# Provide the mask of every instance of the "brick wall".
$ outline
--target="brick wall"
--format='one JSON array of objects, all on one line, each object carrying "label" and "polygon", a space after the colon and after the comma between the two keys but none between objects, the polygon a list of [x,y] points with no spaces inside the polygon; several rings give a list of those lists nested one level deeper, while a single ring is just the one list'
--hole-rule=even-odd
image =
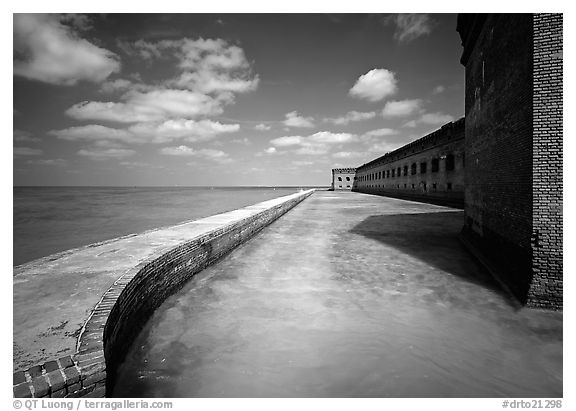
[{"label": "brick wall", "polygon": [[465,223],[462,233],[463,240],[501,282],[522,303],[530,306],[562,309],[562,16],[553,14],[500,14],[478,15],[459,15],[458,29],[463,40],[464,50],[461,61],[466,67],[465,113],[466,117],[465,146],[467,162],[465,181]]},{"label": "brick wall", "polygon": [[516,297],[525,302],[530,282],[531,259],[532,179],[532,14],[491,14],[483,17],[484,21],[482,28],[478,31],[475,43],[468,43],[467,60],[463,62],[466,67],[465,113],[466,117],[465,146],[467,161],[465,180],[465,223],[463,234],[474,247],[487,256],[500,280]]},{"label": "brick wall", "polygon": [[173,248],[163,250],[129,271],[116,281],[93,309],[80,334],[75,355],[32,367],[27,370],[13,373],[13,393],[15,397],[102,397],[111,392],[117,367],[124,358],[132,342],[155,309],[169,296],[178,290],[196,273],[219,259],[312,194],[312,190],[285,197],[284,201],[249,216],[222,226]]},{"label": "brick wall", "polygon": [[563,62],[562,58],[563,46],[563,18],[561,14],[535,14],[533,22],[534,31],[533,120],[533,189],[533,203],[532,252],[533,258],[532,269],[533,275],[532,284],[529,291],[528,304],[532,306],[562,308],[563,277],[562,246],[562,190],[563,98]]},{"label": "brick wall", "polygon": [[454,206],[463,208],[464,192],[464,170],[466,160],[464,150],[464,128],[465,122],[463,118],[455,122],[448,123],[438,130],[426,136],[357,168],[354,191]]}]

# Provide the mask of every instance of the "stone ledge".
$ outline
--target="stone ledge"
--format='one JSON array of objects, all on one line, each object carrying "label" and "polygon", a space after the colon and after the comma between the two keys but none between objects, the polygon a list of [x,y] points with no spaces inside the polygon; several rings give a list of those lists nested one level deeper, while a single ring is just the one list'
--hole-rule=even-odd
[{"label": "stone ledge", "polygon": [[158,249],[144,260],[118,278],[104,294],[90,313],[78,337],[75,354],[33,366],[24,371],[18,371],[13,374],[13,393],[16,398],[36,397],[104,397],[113,386],[114,374],[118,365],[123,359],[133,340],[154,310],[169,296],[182,287],[192,276],[228,253],[312,194],[314,189],[271,200],[241,209],[200,220],[192,223],[205,224],[207,229],[199,230],[199,234],[182,243]]}]

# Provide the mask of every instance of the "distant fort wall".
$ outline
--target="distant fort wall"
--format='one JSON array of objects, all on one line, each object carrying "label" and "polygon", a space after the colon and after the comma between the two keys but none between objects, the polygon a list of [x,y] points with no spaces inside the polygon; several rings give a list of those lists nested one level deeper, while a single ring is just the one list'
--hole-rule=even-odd
[{"label": "distant fort wall", "polygon": [[353,190],[358,192],[367,193],[453,206],[463,208],[464,204],[464,177],[465,159],[464,140],[465,120],[462,118],[454,122],[451,122],[431,133],[398,149],[384,155],[357,168]]},{"label": "distant fort wall", "polygon": [[[312,194],[315,190],[308,190],[208,218],[82,248],[74,251],[82,255],[75,259],[74,252],[43,259],[38,263],[23,266],[19,271],[24,277],[26,270],[39,270],[43,275],[32,279],[36,282],[53,282],[55,277],[51,274],[65,270],[66,265],[79,276],[106,276],[114,271],[115,261],[102,261],[100,266],[90,266],[89,271],[75,272],[80,269],[73,265],[76,260],[86,261],[115,251],[119,260],[130,260],[134,251],[147,247],[151,252],[137,264],[123,273],[104,293],[95,306],[80,307],[80,319],[84,324],[77,339],[75,352],[13,373],[13,393],[16,398],[35,397],[103,397],[111,393],[117,368],[123,360],[133,341],[154,311],[169,296],[181,288],[192,276],[228,253],[284,214]],[[61,294],[70,300],[58,299],[58,303],[53,312],[44,312],[46,319],[38,318],[34,320],[42,322],[60,314],[62,323],[77,322],[78,318],[66,317],[59,311],[64,304],[79,305],[86,304],[85,300],[78,300],[78,293],[62,289]],[[34,336],[34,347],[43,353],[48,347],[47,341],[51,336],[44,332]],[[52,347],[57,352],[69,351],[70,334],[60,339],[60,346]],[[174,245],[158,247],[158,243],[172,243],[188,233],[199,233]],[[38,305],[43,297],[51,300],[46,302],[51,305],[55,295],[36,295]],[[15,296],[24,291],[16,284],[14,288]],[[83,311],[89,313],[86,318],[82,318]],[[93,281],[83,277],[81,281]]]},{"label": "distant fort wall", "polygon": [[336,168],[332,170],[332,175],[331,190],[352,190],[354,182],[356,179],[356,168]]}]

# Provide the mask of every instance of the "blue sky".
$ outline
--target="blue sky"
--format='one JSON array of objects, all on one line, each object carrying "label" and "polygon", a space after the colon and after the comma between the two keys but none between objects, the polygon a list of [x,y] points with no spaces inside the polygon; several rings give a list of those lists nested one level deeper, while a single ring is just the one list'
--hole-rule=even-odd
[{"label": "blue sky", "polygon": [[463,115],[464,69],[459,62],[461,47],[454,14],[168,14],[48,15],[14,14],[14,107],[13,164],[14,185],[329,185],[331,167],[359,165],[418,138]]}]

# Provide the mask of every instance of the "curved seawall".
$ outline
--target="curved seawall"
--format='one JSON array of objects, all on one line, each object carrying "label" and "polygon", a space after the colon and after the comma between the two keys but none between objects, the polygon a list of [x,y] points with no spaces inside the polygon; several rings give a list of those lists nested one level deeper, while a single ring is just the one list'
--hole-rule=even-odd
[{"label": "curved seawall", "polygon": [[171,294],[183,286],[188,279],[245,241],[310,195],[315,190],[308,190],[199,220],[99,243],[47,257],[15,268],[14,285],[14,397],[66,397],[88,396],[103,397],[112,385],[115,371],[133,340],[154,310]]}]

